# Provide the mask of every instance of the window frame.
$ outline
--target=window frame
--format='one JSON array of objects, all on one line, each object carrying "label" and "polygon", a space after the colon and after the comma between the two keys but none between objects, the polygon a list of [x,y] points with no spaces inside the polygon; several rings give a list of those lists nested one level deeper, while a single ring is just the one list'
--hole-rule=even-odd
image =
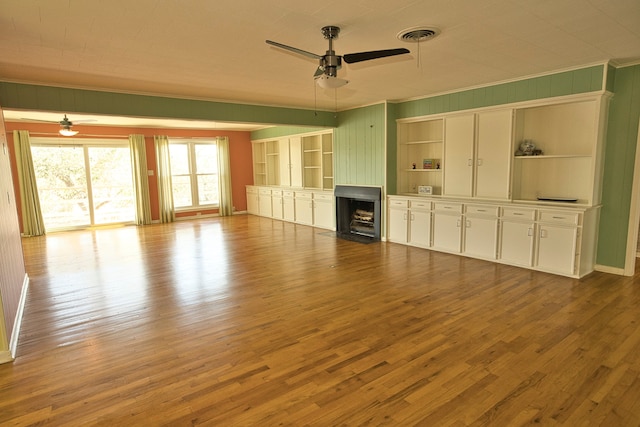
[{"label": "window frame", "polygon": [[184,212],[219,208],[219,193],[218,196],[218,201],[214,203],[204,204],[200,204],[199,189],[199,185],[198,176],[214,176],[219,186],[219,173],[217,165],[217,152],[216,155],[216,169],[215,173],[200,173],[197,171],[196,146],[201,145],[213,146],[217,151],[217,139],[191,139],[169,138],[169,151],[172,145],[186,145],[187,149],[188,174],[177,174],[173,172],[173,164],[171,173],[172,179],[177,176],[188,176],[190,184],[191,206],[174,206],[175,212]]}]

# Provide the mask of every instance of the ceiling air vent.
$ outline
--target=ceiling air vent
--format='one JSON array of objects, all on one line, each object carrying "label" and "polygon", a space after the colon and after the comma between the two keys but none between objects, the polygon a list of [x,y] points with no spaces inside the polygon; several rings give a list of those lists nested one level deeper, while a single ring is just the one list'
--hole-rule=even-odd
[{"label": "ceiling air vent", "polygon": [[401,31],[397,36],[398,39],[407,42],[411,42],[415,43],[422,42],[433,39],[440,33],[439,29],[432,27],[414,27]]}]

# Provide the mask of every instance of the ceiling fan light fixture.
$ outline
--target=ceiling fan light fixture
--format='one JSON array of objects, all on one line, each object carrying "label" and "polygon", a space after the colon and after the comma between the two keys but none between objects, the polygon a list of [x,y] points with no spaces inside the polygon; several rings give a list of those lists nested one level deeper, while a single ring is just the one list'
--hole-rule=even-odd
[{"label": "ceiling fan light fixture", "polygon": [[69,127],[65,127],[61,129],[60,128],[59,133],[63,136],[73,136],[77,134],[79,132],[71,130]]},{"label": "ceiling fan light fixture", "polygon": [[349,82],[348,80],[326,75],[321,75],[315,78],[315,79],[318,86],[324,89],[336,89],[345,85]]}]

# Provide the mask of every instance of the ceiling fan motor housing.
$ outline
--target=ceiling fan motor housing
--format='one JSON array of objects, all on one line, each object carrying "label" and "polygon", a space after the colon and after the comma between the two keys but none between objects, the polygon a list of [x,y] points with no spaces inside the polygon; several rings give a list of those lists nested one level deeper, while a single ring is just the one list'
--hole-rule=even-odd
[{"label": "ceiling fan motor housing", "polygon": [[328,50],[327,53],[319,62],[320,67],[324,69],[324,74],[333,77],[337,77],[337,70],[341,68],[342,61],[340,56],[336,56],[335,54],[330,54]]}]

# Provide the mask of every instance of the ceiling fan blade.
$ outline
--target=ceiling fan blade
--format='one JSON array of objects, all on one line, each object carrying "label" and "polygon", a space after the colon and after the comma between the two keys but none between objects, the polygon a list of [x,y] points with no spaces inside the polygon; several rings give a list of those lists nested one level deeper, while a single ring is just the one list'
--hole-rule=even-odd
[{"label": "ceiling fan blade", "polygon": [[409,49],[403,48],[398,48],[396,49],[391,49],[374,51],[354,53],[350,54],[343,55],[344,61],[349,64],[364,61],[386,57],[410,53]]},{"label": "ceiling fan blade", "polygon": [[36,122],[51,123],[59,124],[59,121],[54,121],[37,119],[29,118],[20,118],[20,120],[32,121]]},{"label": "ceiling fan blade", "polygon": [[324,74],[324,68],[322,67],[318,67],[315,72],[313,78],[320,76]]},{"label": "ceiling fan blade", "polygon": [[296,48],[289,46],[276,42],[270,40],[266,40],[266,43],[295,53],[315,59],[319,59],[318,60],[322,58],[322,56]]}]

